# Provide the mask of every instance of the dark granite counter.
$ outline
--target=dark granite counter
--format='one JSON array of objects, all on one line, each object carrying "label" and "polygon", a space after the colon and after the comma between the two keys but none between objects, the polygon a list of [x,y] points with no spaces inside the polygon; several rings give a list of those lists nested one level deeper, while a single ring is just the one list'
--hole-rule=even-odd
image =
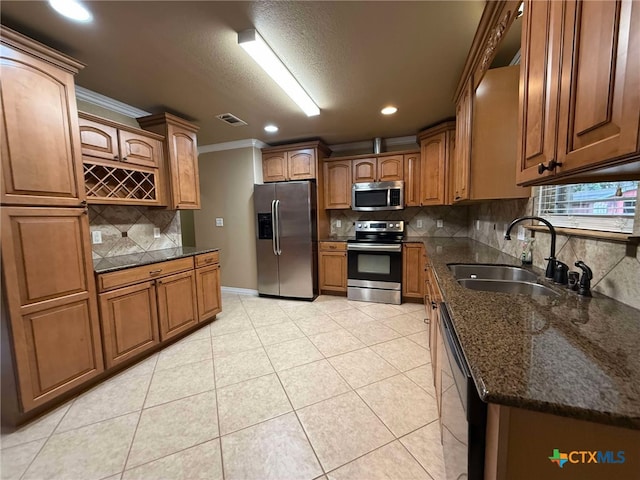
[{"label": "dark granite counter", "polygon": [[592,298],[585,298],[545,280],[542,270],[534,269],[540,281],[562,293],[557,297],[517,295],[470,290],[459,286],[446,263],[499,263],[519,266],[520,260],[471,239],[430,238],[423,239],[429,259],[432,264],[479,393],[484,401],[636,429],[640,429],[640,311],[607,297],[594,293]]},{"label": "dark granite counter", "polygon": [[208,247],[179,247],[167,249],[156,250],[140,253],[110,257],[106,257],[94,260],[94,273],[99,274],[106,273],[128,268],[181,258],[220,250],[218,248]]}]

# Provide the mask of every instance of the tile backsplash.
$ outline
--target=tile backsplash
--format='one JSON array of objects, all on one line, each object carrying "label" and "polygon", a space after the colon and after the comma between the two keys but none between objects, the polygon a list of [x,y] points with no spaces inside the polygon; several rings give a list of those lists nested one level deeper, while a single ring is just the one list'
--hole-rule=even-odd
[{"label": "tile backsplash", "polygon": [[[620,242],[558,234],[556,241],[556,258],[570,266],[570,270],[578,270],[573,264],[578,260],[583,260],[593,271],[592,289],[636,308],[640,308],[640,297],[638,290],[640,279],[640,252],[635,246]],[[523,200],[500,200],[471,205],[468,212],[468,236],[472,238],[516,257],[520,257],[523,242],[517,240],[514,233],[511,241],[504,240],[505,227],[514,219],[524,215],[531,215],[533,211],[533,199]],[[546,265],[544,258],[549,255],[551,235],[545,232],[535,232],[535,241],[533,251],[533,265],[544,269]],[[638,213],[636,215],[636,223],[640,222]],[[527,231],[527,237],[531,237],[531,232]],[[476,228],[478,221],[480,229]]]},{"label": "tile backsplash", "polygon": [[[464,206],[440,206],[436,207],[411,207],[396,211],[362,212],[347,210],[330,210],[331,236],[355,236],[354,223],[358,220],[404,220],[406,224],[406,236],[462,237],[466,237],[468,233],[468,208]],[[437,220],[442,220],[442,227],[438,227]],[[336,226],[339,219],[341,226]],[[417,227],[420,221],[422,226]]]},{"label": "tile backsplash", "polygon": [[[89,208],[90,232],[101,231],[102,243],[98,244],[92,244],[93,258],[109,257],[182,246],[182,237],[179,211],[173,211],[134,206],[91,205]],[[160,238],[154,238],[154,228],[158,228],[160,232]]]}]

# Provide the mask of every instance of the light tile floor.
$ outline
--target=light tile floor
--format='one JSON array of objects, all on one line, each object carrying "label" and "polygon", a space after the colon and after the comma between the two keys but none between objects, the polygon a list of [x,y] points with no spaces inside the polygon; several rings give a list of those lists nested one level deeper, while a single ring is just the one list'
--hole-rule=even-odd
[{"label": "light tile floor", "polygon": [[223,294],[223,311],[213,323],[131,367],[39,419],[11,433],[1,434],[1,479],[65,480],[204,479],[249,480],[342,479],[444,479],[444,473],[428,347],[427,326],[423,321],[423,305],[393,306],[349,301],[341,297],[320,296],[314,303]]}]

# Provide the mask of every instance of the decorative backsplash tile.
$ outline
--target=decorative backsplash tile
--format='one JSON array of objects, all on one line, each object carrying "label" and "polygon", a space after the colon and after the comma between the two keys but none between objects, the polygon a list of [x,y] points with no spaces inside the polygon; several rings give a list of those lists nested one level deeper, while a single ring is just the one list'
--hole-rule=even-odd
[{"label": "decorative backsplash tile", "polygon": [[[573,264],[578,260],[583,260],[593,271],[592,289],[636,308],[640,308],[640,297],[638,290],[638,284],[640,277],[640,249],[620,242],[558,234],[556,241],[556,258],[570,266],[570,270],[578,270]],[[516,240],[516,235],[512,235],[512,241],[504,240],[505,227],[515,218],[525,215],[533,215],[533,199],[523,200],[502,200],[470,205],[468,214],[469,224],[468,229],[469,237],[517,257],[521,254],[523,242]],[[544,270],[550,250],[551,235],[545,232],[536,232],[533,253],[533,264]],[[636,228],[640,215],[636,214]],[[531,232],[527,231],[527,237],[531,236]],[[476,228],[478,221],[480,229]]]},{"label": "decorative backsplash tile", "polygon": [[[179,212],[133,206],[90,205],[89,209],[90,227],[91,232],[100,230],[102,237],[102,244],[92,244],[93,258],[109,257],[182,246],[182,238]],[[160,228],[160,238],[154,238],[154,228]]]},{"label": "decorative backsplash tile", "polygon": [[[358,220],[404,220],[406,225],[406,236],[462,237],[466,237],[468,228],[467,207],[463,206],[448,207],[411,207],[395,211],[363,212],[348,210],[331,210],[330,215],[332,236],[355,236],[354,223]],[[442,227],[437,226],[437,220],[442,220]],[[337,220],[341,221],[341,226],[337,227]],[[420,220],[421,226],[417,227]]]}]

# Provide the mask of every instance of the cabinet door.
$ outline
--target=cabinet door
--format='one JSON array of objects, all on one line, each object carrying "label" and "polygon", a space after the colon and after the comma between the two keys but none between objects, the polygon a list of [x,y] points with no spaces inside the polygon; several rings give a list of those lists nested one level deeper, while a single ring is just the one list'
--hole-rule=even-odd
[{"label": "cabinet door", "polygon": [[2,207],[2,271],[8,314],[4,320],[11,325],[9,341],[13,349],[19,394],[23,411],[28,411],[87,381],[103,370],[101,343],[93,278],[88,219],[83,209]]},{"label": "cabinet door", "polygon": [[640,3],[636,1],[591,1],[575,2],[566,2],[561,74],[557,160],[562,163],[557,172],[562,173],[604,163],[611,159],[637,154],[639,150],[640,102]]},{"label": "cabinet door", "polygon": [[405,179],[403,174],[404,168],[403,155],[395,155],[393,156],[388,156],[377,158],[377,177],[379,181],[401,181]]},{"label": "cabinet door", "polygon": [[84,190],[74,82],[73,75],[50,64],[3,45],[0,45],[0,63],[2,71],[0,78],[1,99],[0,128],[3,137],[0,148],[2,169],[1,200],[3,204],[78,206],[85,197]]},{"label": "cabinet door", "polygon": [[200,209],[200,197],[198,157],[196,133],[169,122],[167,128],[167,139],[168,157],[171,191],[171,201],[167,208],[174,209]]},{"label": "cabinet door", "polygon": [[555,159],[556,143],[559,68],[562,22],[562,12],[566,2],[540,1],[528,1],[525,5],[522,28],[522,50],[520,76],[519,120],[517,183],[521,184],[554,175],[555,171],[545,170],[542,174],[538,173],[538,165],[542,163],[548,166],[548,162]]},{"label": "cabinet door", "polygon": [[312,179],[316,178],[316,157],[314,149],[306,149],[289,152],[287,152],[287,180],[299,180]]},{"label": "cabinet door", "polygon": [[469,184],[470,180],[469,175],[471,157],[473,98],[473,83],[471,78],[466,86],[456,107],[456,129],[455,133],[456,141],[455,156],[453,160],[453,201],[456,202],[469,199]]},{"label": "cabinet door", "polygon": [[353,183],[366,182],[373,182],[377,181],[377,162],[375,158],[368,159],[354,160],[352,164],[353,166]]},{"label": "cabinet door", "polygon": [[404,198],[406,207],[415,206],[420,206],[420,153],[414,154],[406,154],[403,159],[404,163],[404,175],[405,187]]},{"label": "cabinet door", "polygon": [[153,282],[146,282],[141,284],[119,289],[99,295],[99,305],[106,367],[109,368],[119,364],[151,348],[159,343],[159,338],[156,299],[156,290]]},{"label": "cabinet door", "polygon": [[262,160],[263,176],[263,182],[269,182],[283,181],[287,180],[287,162],[286,151],[281,153],[267,154],[263,156]]},{"label": "cabinet door", "polygon": [[339,292],[347,292],[347,271],[346,252],[326,252],[320,252],[319,258],[320,264],[320,290]]},{"label": "cabinet door", "polygon": [[424,286],[424,270],[425,266],[424,247],[423,243],[408,243],[403,245],[403,274],[402,293],[403,297],[417,298],[422,299],[424,294],[423,288]]},{"label": "cabinet door", "polygon": [[120,160],[117,129],[111,126],[105,125],[80,117],[78,120],[79,126],[82,156],[85,156],[117,161]]},{"label": "cabinet door", "polygon": [[222,311],[221,303],[220,269],[219,265],[213,265],[209,267],[201,268],[195,270],[198,307],[198,321],[203,321],[211,318]]},{"label": "cabinet door", "polygon": [[423,206],[428,205],[444,205],[445,201],[446,185],[445,181],[446,143],[446,131],[425,139],[421,143],[421,203]]},{"label": "cabinet door", "polygon": [[351,162],[347,161],[324,162],[325,196],[325,209],[346,209],[351,208]]},{"label": "cabinet door", "polygon": [[123,130],[119,130],[120,160],[127,163],[151,167],[159,167],[161,158],[163,154],[162,149],[162,143],[155,139],[146,137],[146,136]]},{"label": "cabinet door", "polygon": [[194,271],[171,275],[157,280],[157,288],[158,314],[161,340],[164,341],[187,330],[196,325],[198,320],[196,288],[194,275]]}]

